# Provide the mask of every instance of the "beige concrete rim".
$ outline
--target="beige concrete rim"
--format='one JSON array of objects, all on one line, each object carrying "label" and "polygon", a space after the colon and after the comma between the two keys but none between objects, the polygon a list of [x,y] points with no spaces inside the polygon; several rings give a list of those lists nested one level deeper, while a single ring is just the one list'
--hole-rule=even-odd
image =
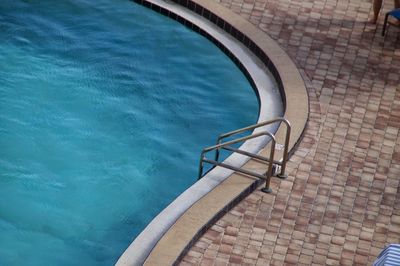
[{"label": "beige concrete rim", "polygon": [[[173,265],[205,230],[217,215],[221,215],[231,207],[234,202],[256,188],[259,183],[252,178],[237,174],[233,174],[189,208],[164,235],[158,242],[145,261],[145,265]],[[293,62],[277,43],[260,30],[236,14],[215,2],[207,0],[177,1],[193,10],[200,7],[214,14],[218,18],[227,23],[246,36],[270,59],[267,65],[269,69],[275,69],[281,84],[282,93],[286,107],[284,117],[292,123],[292,133],[288,150],[292,150],[300,139],[308,118],[308,97],[304,82],[298,70]],[[255,161],[251,160],[242,167],[262,172],[264,166]],[[284,143],[284,127],[280,126],[276,135],[278,143]],[[136,265],[134,262],[127,260],[122,256],[116,265]],[[268,151],[268,144],[260,153],[265,155]],[[278,152],[278,158],[282,155]]]}]

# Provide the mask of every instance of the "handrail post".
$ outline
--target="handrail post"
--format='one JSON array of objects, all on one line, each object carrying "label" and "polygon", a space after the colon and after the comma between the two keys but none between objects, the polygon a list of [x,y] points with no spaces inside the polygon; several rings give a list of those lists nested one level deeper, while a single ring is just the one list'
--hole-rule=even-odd
[{"label": "handrail post", "polygon": [[[217,148],[215,154],[215,161],[217,161],[218,163],[220,152],[220,148]],[[218,145],[221,143],[221,139],[223,139],[219,136],[216,144]]]},{"label": "handrail post", "polygon": [[272,191],[272,189],[270,187],[270,183],[272,175],[272,171],[274,158],[275,148],[276,142],[275,138],[272,137],[271,140],[272,143],[270,151],[270,158],[269,165],[266,177],[266,180],[265,187],[260,190],[266,193],[271,193]]},{"label": "handrail post", "polygon": [[200,157],[199,166],[198,179],[199,181],[202,177],[203,171],[203,162],[205,151],[204,149],[201,153]]},{"label": "handrail post", "polygon": [[286,120],[283,120],[286,125],[286,135],[284,149],[283,156],[282,160],[281,171],[277,176],[282,179],[286,179],[288,176],[289,175],[285,174],[287,159],[288,161],[288,149],[291,132],[291,127],[290,123]]}]

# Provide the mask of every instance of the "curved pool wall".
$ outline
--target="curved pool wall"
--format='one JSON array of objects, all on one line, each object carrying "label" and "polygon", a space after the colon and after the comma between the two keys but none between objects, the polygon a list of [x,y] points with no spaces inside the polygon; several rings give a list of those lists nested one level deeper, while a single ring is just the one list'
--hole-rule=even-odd
[{"label": "curved pool wall", "polygon": [[[254,101],[253,100],[254,107],[255,108],[251,109],[251,112],[247,110],[246,113],[251,113],[253,116],[254,118],[255,119],[249,122],[255,122],[257,117],[258,106],[256,103],[256,98],[252,92],[252,91],[249,85],[248,88],[250,91],[249,91]],[[125,230],[125,238],[128,238],[128,242],[126,242],[123,244],[123,248],[125,248],[128,244],[133,234],[131,235],[129,234],[130,230],[129,228],[126,232]],[[197,159],[196,162],[190,165],[194,166],[195,170],[194,174],[192,174],[191,176],[187,176],[192,178],[192,180],[196,178],[196,173],[197,163]],[[109,238],[106,240],[110,242],[107,243],[105,243],[105,246],[111,247],[115,247],[114,242],[111,242],[112,240],[113,239]],[[107,211],[107,214],[104,215],[107,217],[118,217],[115,214]],[[97,252],[98,252],[103,255],[106,252],[102,252],[101,248],[92,248]],[[116,9],[116,10],[110,10],[110,14],[112,17],[113,11],[117,11],[117,9],[122,7],[119,4],[118,6]],[[110,201],[105,201],[106,203],[111,205],[116,203],[116,202],[112,200]],[[154,185],[155,184],[159,186],[160,186],[160,183],[153,183],[153,184],[152,188],[156,188],[153,190],[157,191],[156,187]],[[96,204],[98,205],[94,207],[99,207],[102,209],[104,209],[104,205],[102,204]],[[75,248],[82,250],[84,250],[83,249],[79,247],[80,246],[75,243],[74,244]],[[132,204],[132,202],[129,202],[129,196],[127,200],[125,203],[128,205]],[[72,258],[76,258],[78,256],[71,256],[71,253],[68,253],[70,254],[66,257]],[[71,220],[67,219],[63,220],[67,223],[71,224]],[[124,250],[120,249],[117,252],[117,256],[119,256],[122,251]],[[80,202],[81,203],[76,205],[79,206],[83,205],[83,202],[81,197]],[[129,46],[128,45],[127,50],[135,50],[131,47],[133,46]],[[131,224],[126,223],[128,228],[133,226],[136,227],[130,223]],[[115,227],[119,229],[119,228],[123,228],[120,223],[120,225],[116,225]],[[161,17],[164,20],[169,20],[161,16],[157,14],[156,15],[157,17]],[[194,155],[196,156],[196,160],[198,156],[198,154],[195,150]],[[117,235],[116,233],[108,233],[113,236],[113,237]],[[50,8],[46,8],[47,11],[52,13]],[[56,255],[58,252],[49,252],[52,254]],[[96,50],[94,46],[89,47],[93,50]],[[66,252],[59,252],[62,254],[69,254]],[[132,18],[133,17],[128,17],[127,20],[131,20]],[[56,47],[61,48],[64,46],[59,45]],[[210,46],[214,46],[207,41],[206,41]],[[202,149],[201,148],[201,144],[199,147],[198,145],[198,150]],[[86,36],[82,36],[78,39],[82,39]],[[204,39],[200,37],[202,36],[196,36],[200,39]],[[121,194],[122,191],[118,192],[117,193],[117,194]],[[86,195],[90,195],[92,193],[86,193]],[[89,212],[91,209],[87,210],[84,212]],[[53,200],[45,202],[54,202]],[[103,19],[107,21],[104,16],[101,17],[105,18]],[[201,56],[201,54],[197,54],[197,56]],[[163,195],[162,193],[158,193],[159,195]],[[215,135],[219,133],[220,132],[216,132]],[[146,28],[146,25],[144,25],[144,28]],[[247,83],[245,79],[244,78],[245,83]],[[226,104],[222,104],[223,107]],[[65,232],[68,230],[62,230]],[[173,21],[175,25],[176,24],[173,20],[172,23]],[[71,46],[67,46],[70,48],[71,48]],[[199,58],[200,60],[198,61],[201,61],[201,58]],[[212,139],[211,141],[213,142],[214,140]],[[194,48],[193,51],[196,51]],[[59,157],[62,158],[66,158],[64,157]],[[194,34],[192,35],[196,35],[198,34]],[[96,56],[99,54],[95,54]],[[120,104],[117,106],[121,106]],[[164,188],[166,187],[164,184]],[[106,198],[104,197],[102,196],[102,198]],[[129,4],[129,1],[128,3],[125,4]],[[186,30],[187,32],[187,29],[183,29]],[[30,261],[32,262],[31,258]],[[29,46],[32,47],[32,45]],[[225,57],[224,54],[223,57]],[[229,95],[229,93],[226,94]],[[243,126],[247,124],[242,125]],[[147,213],[146,211],[145,215]],[[51,224],[54,225],[54,223]],[[47,5],[42,5],[45,6]],[[147,14],[147,9],[146,12]],[[51,101],[46,101],[49,102]],[[99,235],[101,234],[96,234]]]},{"label": "curved pool wall", "polygon": [[[236,20],[239,27],[243,20],[232,18],[232,12],[225,20],[210,10],[223,8],[215,4],[204,1],[196,1],[180,0],[176,3],[156,0],[147,1],[137,0],[137,2],[178,21],[210,39],[227,54],[232,58],[253,83],[259,97],[260,105],[260,110],[258,122],[265,121],[268,117],[263,107],[266,99],[265,87],[269,85],[266,77],[271,73],[275,79],[280,90],[285,110],[288,100],[298,106],[300,114],[296,114],[296,109],[285,113],[286,117],[296,119],[293,137],[289,146],[293,148],[303,131],[307,119],[308,107],[308,99],[304,84],[297,69],[284,52],[274,43],[270,46],[272,40],[268,39],[267,47],[272,48],[272,52],[277,51],[278,60],[288,64],[288,71],[283,79],[275,64],[266,53],[267,49],[259,46],[259,40],[253,41],[261,33],[256,31],[253,38],[246,35],[239,29],[234,27],[235,23],[229,23],[229,19]],[[216,167],[199,181],[183,193],[156,217],[132,243],[120,258],[116,265],[140,265],[146,262],[153,265],[155,260],[151,262],[146,261],[150,253],[157,253],[153,249],[171,227],[176,225],[178,219],[190,208],[211,191],[232,175],[234,171]],[[217,213],[202,226],[192,238],[188,237],[186,247],[179,253],[184,255],[184,250],[188,249],[207,227],[209,223],[213,221],[235,202],[256,188],[263,181],[255,180],[233,199]],[[257,153],[266,146],[268,139],[256,139],[243,143],[241,149],[251,152]],[[234,154],[227,158],[225,162],[237,166],[242,166],[250,160],[243,155]],[[276,131],[277,127],[257,128],[253,133],[266,129]],[[287,98],[284,83],[291,89],[291,94]],[[278,140],[282,141],[283,137],[281,127],[278,131]],[[175,262],[180,258],[173,255],[170,262]],[[204,5],[212,5],[211,9],[204,8]],[[293,91],[295,86],[299,87],[297,91]],[[246,25],[251,30],[255,29]],[[285,65],[280,63],[281,68]],[[293,77],[289,77],[292,73]]]}]

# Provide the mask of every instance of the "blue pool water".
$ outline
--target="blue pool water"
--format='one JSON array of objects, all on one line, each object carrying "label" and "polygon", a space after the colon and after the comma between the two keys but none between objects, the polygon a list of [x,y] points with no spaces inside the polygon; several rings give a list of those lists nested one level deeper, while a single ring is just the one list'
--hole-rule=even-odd
[{"label": "blue pool water", "polygon": [[257,98],[246,78],[231,61],[210,42],[174,21],[129,1],[117,0],[77,1],[42,1],[1,0],[0,8],[0,265],[112,265],[133,239],[155,215],[196,180],[198,160],[201,148],[213,144],[218,134],[257,122],[258,111]]}]

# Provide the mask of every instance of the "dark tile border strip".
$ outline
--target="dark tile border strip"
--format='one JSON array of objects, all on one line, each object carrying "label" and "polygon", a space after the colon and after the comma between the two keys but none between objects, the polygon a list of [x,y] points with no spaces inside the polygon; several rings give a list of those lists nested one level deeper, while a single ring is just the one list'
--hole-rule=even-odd
[{"label": "dark tile border strip", "polygon": [[[173,3],[178,4],[207,19],[233,37],[250,50],[264,65],[271,73],[275,79],[279,89],[284,108],[286,114],[287,101],[286,94],[284,90],[283,83],[290,84],[289,102],[296,105],[297,97],[292,97],[302,91],[301,78],[297,77],[297,68],[291,63],[290,58],[284,55],[284,59],[289,59],[290,71],[293,75],[295,82],[292,77],[282,71],[284,82],[279,74],[277,69],[282,68],[282,64],[275,66],[272,61],[267,55],[263,47],[263,43],[256,44],[257,38],[252,31],[248,32],[249,37],[227,22],[223,19],[217,16],[218,10],[214,13],[191,0],[169,0]],[[177,265],[187,252],[202,235],[209,228],[220,218],[227,212],[232,209],[235,205],[258,187],[264,180],[256,180],[243,187],[243,191],[239,193],[224,207],[214,215],[210,219],[205,225],[201,226],[191,239],[178,254],[169,264]],[[239,60],[223,45],[217,40],[209,34],[184,18],[164,8],[150,2],[152,0],[131,0],[135,2],[152,9],[177,21],[198,33],[206,37],[230,57],[233,62],[236,63],[249,80],[258,96],[258,92],[253,81],[248,72]],[[291,149],[296,145],[304,129],[307,116],[303,117],[297,115],[298,111],[292,108],[289,112],[291,117],[300,118],[304,123],[299,128],[301,131],[299,136],[296,136],[296,141],[292,145]],[[292,84],[297,82],[300,87],[298,92]],[[279,56],[271,55],[274,60],[279,59],[281,55],[278,48]],[[306,98],[305,101],[308,107],[308,101]],[[276,46],[272,49],[276,52]],[[300,109],[306,109],[303,105]],[[280,70],[285,71],[286,67]],[[242,27],[238,23],[237,27]]]},{"label": "dark tile border strip", "polygon": [[[266,67],[270,70],[278,84],[279,89],[281,93],[284,104],[286,106],[282,80],[276,68],[272,63],[268,56],[244,33],[240,31],[230,24],[223,19],[219,17],[211,11],[197,4],[190,0],[172,0],[172,1],[181,5],[196,13],[201,16],[210,21],[226,32],[232,36],[246,47],[264,63]],[[241,70],[247,75],[248,75],[247,71],[243,67],[240,62],[236,62],[237,60],[236,58],[232,58],[234,62],[238,64]],[[214,43],[219,41],[216,40],[212,40]],[[226,48],[222,48],[223,51],[227,50]],[[227,55],[235,57],[230,54]]]},{"label": "dark tile border strip", "polygon": [[[220,28],[232,36],[250,50],[255,56],[259,58],[270,71],[278,85],[284,107],[286,110],[285,94],[281,78],[276,68],[272,63],[268,56],[249,38],[244,34],[228,23],[224,20],[220,18],[210,11],[195,3],[190,0],[172,0],[172,1],[185,7],[212,22]],[[162,7],[144,0],[132,0],[161,14],[173,19],[203,36],[210,40],[234,62],[245,75],[251,84],[255,92],[256,92],[258,101],[260,101],[257,89],[251,76],[243,65],[234,54],[219,41],[204,30],[182,17]],[[183,250],[176,260],[173,265],[178,265],[179,263],[191,248],[197,241],[208,229],[242,200],[263,183],[263,180],[256,180],[246,189],[241,193],[220,211],[197,232]]]},{"label": "dark tile border strip", "polygon": [[195,244],[206,232],[210,228],[221,218],[227,213],[231,210],[241,201],[254,191],[261,185],[264,183],[264,180],[256,180],[223,208],[219,212],[214,215],[212,219],[207,222],[193,237],[191,241],[187,244],[173,264],[173,266],[177,266],[182,261],[185,256]]},{"label": "dark tile border strip", "polygon": [[[197,4],[190,0],[170,0],[173,2],[185,7],[215,24],[237,40],[250,50],[267,68],[271,73],[277,83],[281,96],[284,108],[286,111],[286,97],[282,80],[276,68],[270,59],[260,47],[246,35],[224,20],[216,15],[211,11]],[[132,0],[132,1],[142,5],[173,19],[210,40],[233,61],[246,76],[253,88],[257,96],[259,102],[259,96],[253,80],[247,70],[234,54],[219,41],[204,30],[182,17],[166,9],[155,4],[151,3],[146,0]]]}]

